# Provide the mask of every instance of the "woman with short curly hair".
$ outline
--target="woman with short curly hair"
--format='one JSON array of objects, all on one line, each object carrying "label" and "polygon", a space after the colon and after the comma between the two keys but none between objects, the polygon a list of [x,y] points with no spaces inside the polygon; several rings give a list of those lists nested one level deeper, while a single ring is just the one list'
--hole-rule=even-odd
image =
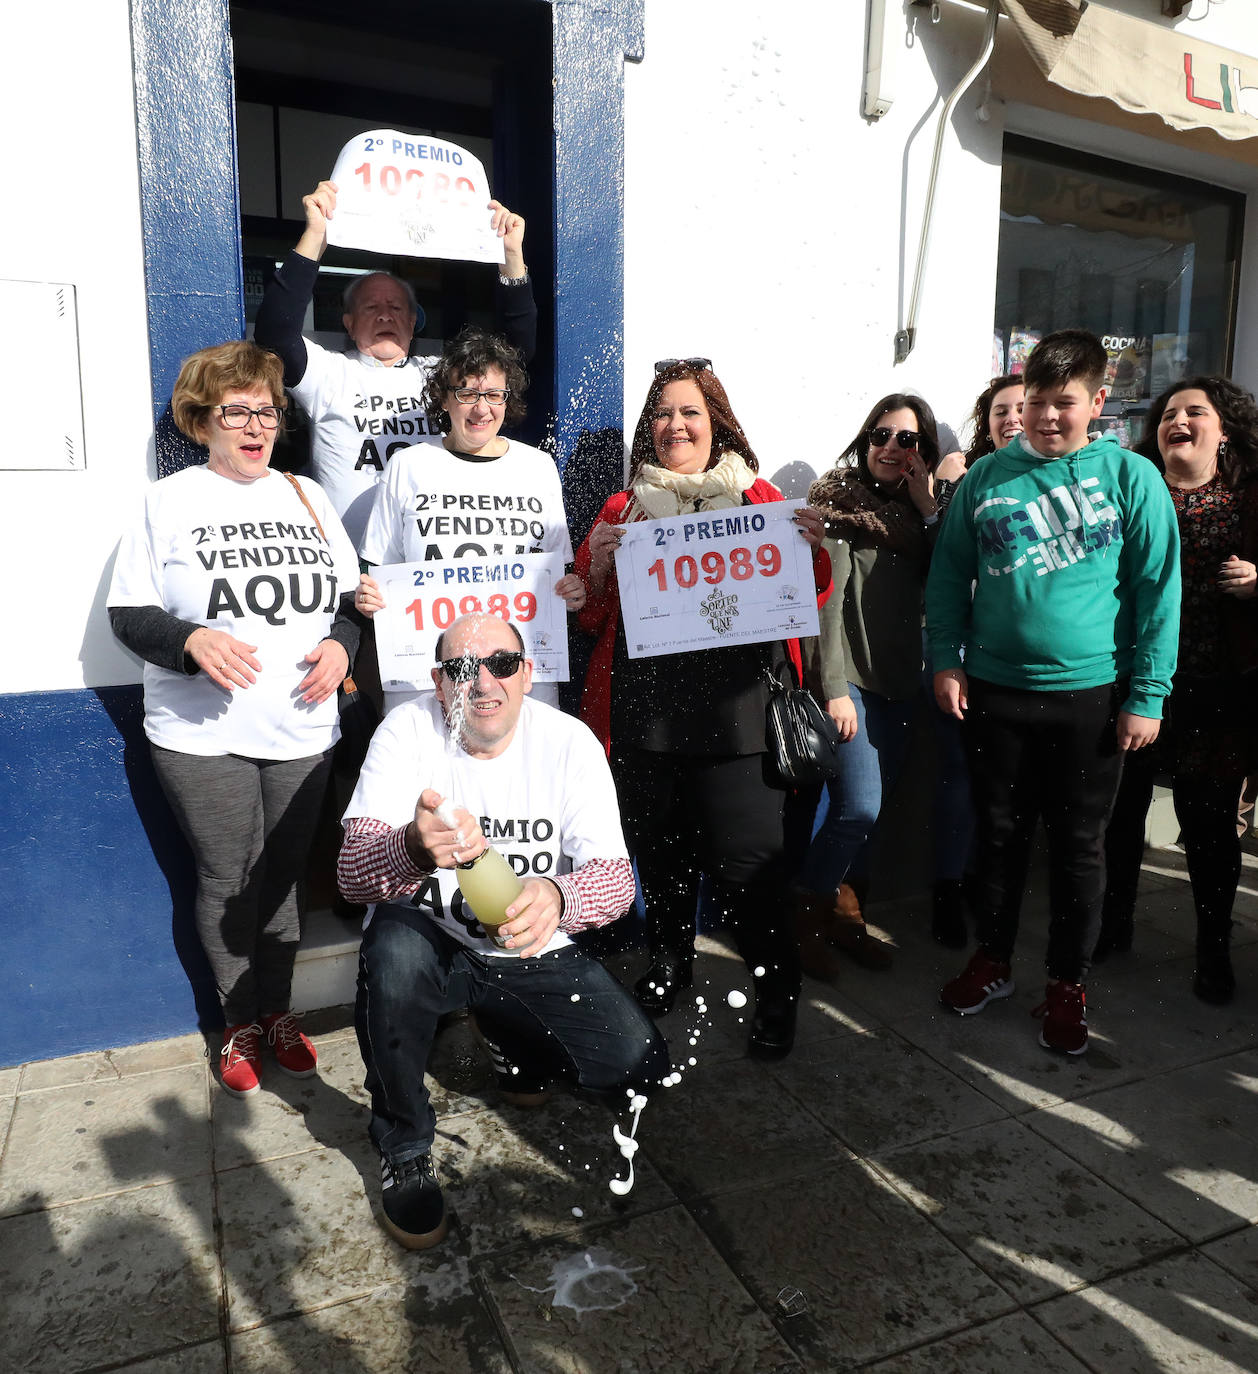
[{"label": "woman with short curly hair", "polygon": [[[519,351],[498,336],[469,326],[450,341],[429,375],[422,398],[429,418],[442,434],[441,444],[421,443],[406,447],[392,456],[376,493],[359,553],[373,565],[446,561],[537,553],[560,553],[566,565],[573,557],[558,471],[552,455],[499,433],[505,424],[519,422],[526,414],[523,397],[528,384]],[[553,587],[571,613],[581,609],[587,594],[579,578],[566,572]],[[384,683],[387,709],[431,686],[426,680]],[[384,605],[377,581],[366,577],[363,584],[366,610],[371,614]],[[532,695],[553,705],[559,697],[554,683],[535,683]]]},{"label": "woman with short curly hair", "polygon": [[1193,894],[1197,924],[1194,992],[1204,1001],[1219,1005],[1232,999],[1235,983],[1230,957],[1231,914],[1240,873],[1241,853],[1235,824],[1237,801],[1245,777],[1258,767],[1258,604],[1258,406],[1249,392],[1223,377],[1195,376],[1169,387],[1151,406],[1139,449],[1162,470],[1177,514],[1181,548],[1182,604],[1177,668],[1156,748],[1129,753],[1106,842],[1107,884],[1100,937],[1093,960],[1131,947],[1146,814],[1157,769],[1169,772]]},{"label": "woman with short curly hair", "polygon": [[242,1096],[258,1092],[263,1042],[271,1045],[278,1068],[300,1078],[316,1073],[316,1053],[291,1011],[291,984],[300,931],[299,885],[311,848],[339,728],[336,693],[358,644],[362,623],[352,604],[359,571],[353,548],[330,501],[316,482],[275,473],[269,465],[285,406],[281,359],[252,343],[236,341],[200,350],[185,361],[171,397],[172,415],[181,431],[207,449],[207,461],[155,481],[146,494],[144,510],[121,541],[107,603],[114,634],[144,661],[144,727],[159,780],[194,854],[197,875],[196,926],[216,983],[225,1022],[219,1078],[225,1091]]}]

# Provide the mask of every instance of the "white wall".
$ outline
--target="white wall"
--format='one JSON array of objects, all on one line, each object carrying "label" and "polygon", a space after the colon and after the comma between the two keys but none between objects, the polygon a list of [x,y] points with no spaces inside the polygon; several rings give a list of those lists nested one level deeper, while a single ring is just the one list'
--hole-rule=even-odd
[{"label": "white wall", "polygon": [[[1173,131],[1150,118],[1144,137],[1109,126],[1110,104],[1094,100],[1095,119],[1081,120],[987,98],[986,74],[961,101],[947,133],[916,347],[904,365],[893,365],[892,339],[910,291],[933,141],[941,104],[980,49],[984,15],[974,6],[943,4],[940,24],[907,3],[891,30],[902,34],[892,111],[876,123],[860,116],[866,1],[781,0],[772,6],[715,6],[708,0],[647,0],[645,60],[626,70],[626,426],[631,428],[640,410],[654,358],[711,355],[769,475],[798,459],[823,469],[850,440],[870,404],[887,390],[917,390],[959,431],[990,372],[999,213],[1001,143],[1005,129],[1247,191],[1258,190],[1258,168],[1182,150]],[[1247,385],[1258,385],[1258,214],[1248,216],[1234,374]],[[1254,0],[1216,0],[1206,19],[1177,25],[1223,45],[1258,53]],[[1114,7],[1157,19],[1153,0],[1112,0]]]},{"label": "white wall", "polygon": [[[0,237],[0,274],[21,280],[71,282],[77,287],[86,466],[82,472],[0,472],[0,573],[5,587],[0,692],[25,692],[139,681],[139,665],[112,640],[103,608],[106,572],[124,522],[134,518],[153,470],[150,389],[128,0],[63,0],[55,5],[16,5],[5,11],[5,45],[10,57],[0,92],[0,126],[8,132],[15,160]],[[10,446],[40,425],[40,416],[23,412],[23,399],[0,385],[0,401]],[[9,319],[4,329],[20,333],[22,321]]]},{"label": "white wall", "polygon": [[946,141],[933,247],[914,351],[902,366],[893,364],[893,340],[909,291],[940,99],[964,73],[981,42],[981,16],[947,5],[937,27],[922,12],[913,44],[898,52],[897,96],[890,113],[875,123],[861,118],[865,4],[785,0],[771,6],[714,6],[707,0],[647,0],[645,61],[626,71],[626,426],[637,419],[655,358],[710,355],[769,475],[798,460],[822,471],[852,438],[872,401],[892,389],[918,390],[956,427],[990,374],[1000,167],[1000,127],[974,118],[982,83],[961,103]]}]

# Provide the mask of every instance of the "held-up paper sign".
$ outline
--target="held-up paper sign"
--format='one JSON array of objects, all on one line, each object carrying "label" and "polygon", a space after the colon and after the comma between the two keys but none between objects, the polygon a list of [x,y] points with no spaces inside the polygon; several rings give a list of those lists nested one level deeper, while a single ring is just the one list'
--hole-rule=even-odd
[{"label": "held-up paper sign", "polygon": [[439,634],[461,616],[481,612],[497,616],[517,626],[534,666],[534,682],[556,682],[568,680],[568,646],[565,603],[553,590],[564,573],[562,554],[551,553],[380,566],[373,571],[386,605],[374,618],[382,685],[431,688],[430,670],[435,666],[434,648]]},{"label": "held-up paper sign", "polygon": [[738,643],[764,642],[819,633],[811,549],[791,519],[802,504],[783,501],[629,524],[615,556],[628,655],[637,658]]},{"label": "held-up paper sign", "polygon": [[337,209],[327,228],[329,244],[395,255],[444,258],[502,264],[506,259],[501,239],[490,229],[489,188],[485,169],[473,154],[450,142],[433,137],[401,134],[392,130],[372,130],[356,136],[341,150],[331,178],[337,185]]}]

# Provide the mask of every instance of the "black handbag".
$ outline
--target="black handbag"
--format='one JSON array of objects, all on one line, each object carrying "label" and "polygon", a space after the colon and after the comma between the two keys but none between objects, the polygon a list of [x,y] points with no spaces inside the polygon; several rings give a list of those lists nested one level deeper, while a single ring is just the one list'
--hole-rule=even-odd
[{"label": "black handbag", "polygon": [[361,770],[373,735],[380,722],[380,715],[374,703],[360,691],[352,676],[347,676],[338,689],[338,709],[341,733],[334,758],[339,771],[356,774]]},{"label": "black handbag", "polygon": [[[784,684],[779,674],[765,668],[764,675],[770,691],[766,710],[766,745],[768,756],[768,772],[773,785],[786,789],[822,782],[838,777],[840,770],[839,754],[841,741],[836,724],[808,691],[798,686]],[[795,671],[788,663],[787,670],[793,684]]]}]

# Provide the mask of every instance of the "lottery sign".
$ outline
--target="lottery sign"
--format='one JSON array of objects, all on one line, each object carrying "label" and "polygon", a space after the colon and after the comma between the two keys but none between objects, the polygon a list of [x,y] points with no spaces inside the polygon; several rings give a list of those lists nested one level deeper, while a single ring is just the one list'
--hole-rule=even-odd
[{"label": "lottery sign", "polygon": [[461,616],[476,613],[495,615],[515,625],[523,638],[527,655],[534,661],[534,682],[556,682],[568,680],[566,605],[553,589],[564,573],[563,556],[556,553],[381,566],[373,571],[386,605],[374,618],[382,683],[387,687],[407,686],[430,688],[436,638]]},{"label": "lottery sign", "polygon": [[615,558],[628,652],[633,659],[729,644],[759,642],[818,634],[811,550],[791,518],[800,505],[785,501],[628,524]]},{"label": "lottery sign", "polygon": [[489,228],[489,184],[484,168],[475,156],[457,145],[434,137],[402,134],[392,130],[373,130],[355,136],[341,151],[331,177],[337,187],[337,210],[327,226],[329,244],[395,255],[444,258],[502,264],[506,259],[501,239]]}]

